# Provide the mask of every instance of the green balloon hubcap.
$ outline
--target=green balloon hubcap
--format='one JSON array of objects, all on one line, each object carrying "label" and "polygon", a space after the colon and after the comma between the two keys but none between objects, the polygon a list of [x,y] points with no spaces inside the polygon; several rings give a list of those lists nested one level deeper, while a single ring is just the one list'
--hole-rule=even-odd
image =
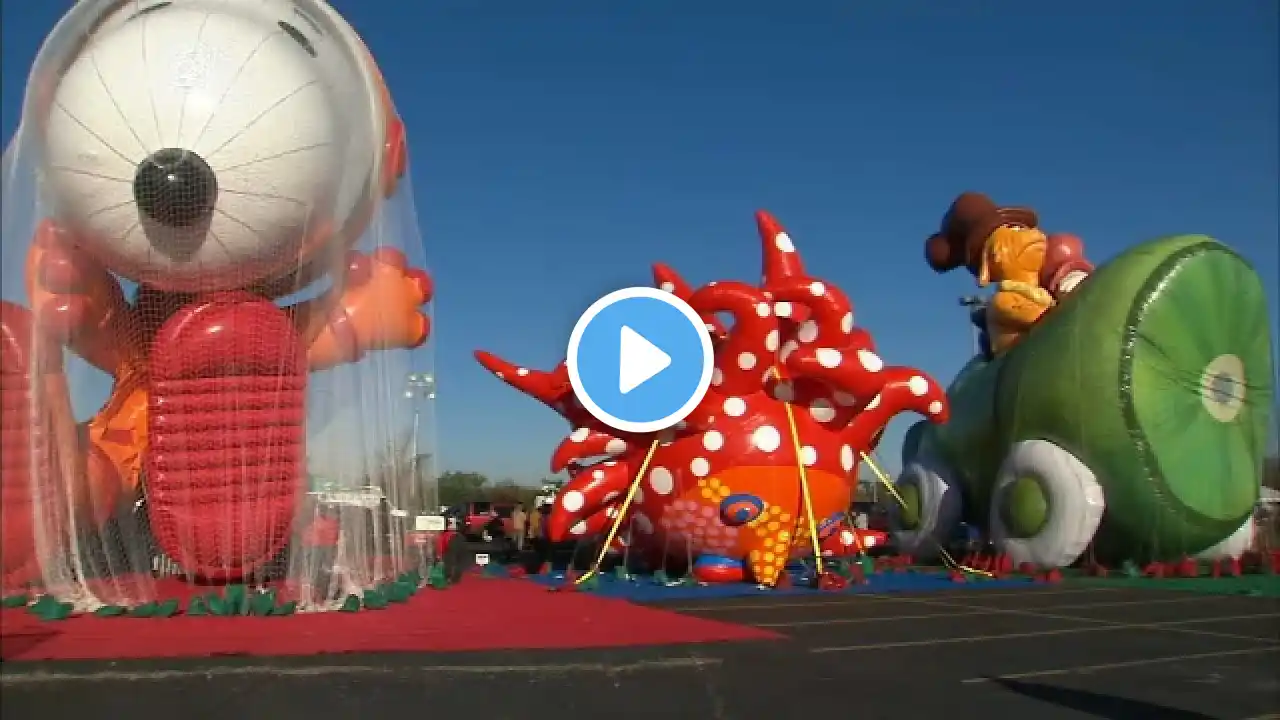
[{"label": "green balloon hubcap", "polygon": [[1049,501],[1042,485],[1037,479],[1030,477],[1020,477],[1007,487],[1002,496],[1000,506],[1001,519],[1010,536],[1018,538],[1029,538],[1039,533],[1048,522],[1049,510]]},{"label": "green balloon hubcap", "polygon": [[915,484],[908,484],[898,489],[902,505],[900,509],[900,518],[903,529],[913,530],[919,527],[920,521],[920,490]]}]

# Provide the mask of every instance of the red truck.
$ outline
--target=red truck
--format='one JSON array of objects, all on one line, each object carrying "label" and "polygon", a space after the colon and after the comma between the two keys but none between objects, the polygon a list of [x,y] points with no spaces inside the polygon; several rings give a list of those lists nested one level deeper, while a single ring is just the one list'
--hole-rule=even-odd
[{"label": "red truck", "polygon": [[492,503],[488,501],[474,501],[453,506],[445,515],[457,519],[459,531],[471,540],[481,540],[486,533],[486,529],[495,518],[502,520],[502,534],[510,538],[513,534],[511,517],[516,506],[512,503]]}]

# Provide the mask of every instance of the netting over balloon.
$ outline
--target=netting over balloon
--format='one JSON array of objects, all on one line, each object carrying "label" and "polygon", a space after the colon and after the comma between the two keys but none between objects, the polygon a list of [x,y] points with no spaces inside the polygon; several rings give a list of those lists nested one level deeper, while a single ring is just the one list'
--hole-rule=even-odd
[{"label": "netting over balloon", "polygon": [[27,90],[22,123],[3,160],[3,302],[0,306],[0,375],[3,391],[0,583],[5,594],[40,591],[84,609],[161,600],[194,582],[271,587],[303,608],[322,609],[420,566],[416,545],[406,544],[417,515],[435,508],[431,358],[426,304],[431,298],[408,175],[404,132],[374,61],[350,26],[323,2],[122,2],[87,0],[76,5],[50,35],[37,58]]}]

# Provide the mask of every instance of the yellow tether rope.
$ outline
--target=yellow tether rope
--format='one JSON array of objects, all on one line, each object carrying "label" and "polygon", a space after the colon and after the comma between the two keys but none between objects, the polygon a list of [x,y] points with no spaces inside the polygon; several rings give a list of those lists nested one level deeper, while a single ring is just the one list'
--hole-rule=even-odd
[{"label": "yellow tether rope", "polygon": [[[807,472],[802,459],[802,447],[793,408],[790,402],[783,402],[788,421],[795,457],[812,547],[815,559],[815,572],[819,577],[823,574],[824,568],[813,505],[808,481]],[[776,365],[772,370],[781,383],[786,380]]]},{"label": "yellow tether rope", "polygon": [[597,574],[600,569],[612,543],[616,538],[621,525],[637,493],[658,446],[660,441],[655,437],[643,461],[630,486],[627,494],[618,512],[595,561],[591,569],[575,580],[575,585],[581,584]]}]

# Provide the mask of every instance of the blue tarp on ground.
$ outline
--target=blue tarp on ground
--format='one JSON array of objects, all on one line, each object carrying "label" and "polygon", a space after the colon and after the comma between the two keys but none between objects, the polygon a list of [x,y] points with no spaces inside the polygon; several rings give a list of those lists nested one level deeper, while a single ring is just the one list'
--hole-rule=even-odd
[{"label": "blue tarp on ground", "polygon": [[[639,602],[682,601],[689,600],[761,596],[806,595],[830,592],[804,587],[762,589],[752,584],[694,585],[679,585],[669,586],[657,583],[650,577],[641,576],[626,581],[607,574],[601,576],[593,594]],[[868,576],[865,584],[851,585],[841,593],[861,593],[925,592],[932,591],[1027,587],[1032,581],[1024,578],[999,580],[972,578],[963,583],[954,583],[946,573],[919,572],[897,572],[893,573],[874,573]],[[528,576],[532,581],[552,587],[562,586],[566,583],[564,574]]]}]

